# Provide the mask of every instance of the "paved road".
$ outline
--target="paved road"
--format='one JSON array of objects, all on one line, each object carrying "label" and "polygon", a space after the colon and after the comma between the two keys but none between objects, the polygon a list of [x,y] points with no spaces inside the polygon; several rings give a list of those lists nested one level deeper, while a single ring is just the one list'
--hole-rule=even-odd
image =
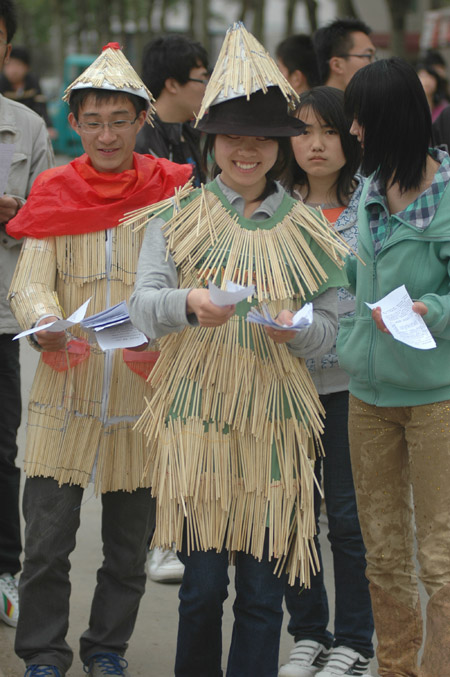
[{"label": "paved road", "polygon": [[[157,584],[149,580],[146,593],[142,602],[136,628],[127,653],[131,676],[136,677],[168,677],[173,674],[177,621],[177,600],[178,586]],[[78,638],[86,627],[88,617],[90,601],[95,583],[95,572],[101,562],[100,519],[100,503],[88,488],[85,493],[82,509],[82,525],[79,531],[77,547],[71,559],[72,567],[71,579],[72,583],[71,610],[68,640],[76,652]],[[22,663],[13,652],[14,630],[0,622],[0,677],[22,677],[24,673]],[[36,354],[23,339],[21,345],[22,378],[24,407],[24,420],[26,417],[26,404],[37,359]],[[323,533],[327,529],[324,523],[321,536],[322,549],[332,617],[334,593],[329,545]],[[224,651],[225,655],[231,636],[232,614],[231,606],[233,596],[231,592],[231,600],[227,600],[224,617]],[[286,613],[281,643],[280,661],[285,662],[293,643],[286,631]],[[78,657],[66,677],[80,677],[84,674]],[[22,458],[25,439],[25,419],[19,433],[20,454]]]}]

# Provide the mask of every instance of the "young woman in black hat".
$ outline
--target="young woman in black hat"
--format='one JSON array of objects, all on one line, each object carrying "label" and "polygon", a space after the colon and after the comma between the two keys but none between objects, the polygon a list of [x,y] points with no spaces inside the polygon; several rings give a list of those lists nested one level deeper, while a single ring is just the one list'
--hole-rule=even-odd
[{"label": "young woman in black hat", "polygon": [[[206,152],[213,151],[217,177],[201,189],[188,190],[160,211],[147,225],[130,312],[134,323],[151,338],[161,338],[161,356],[151,376],[154,395],[139,423],[151,446],[149,469],[158,506],[155,544],[166,548],[175,543],[186,569],[180,591],[180,614],[175,672],[177,676],[214,677],[221,675],[223,601],[227,598],[229,560],[235,563],[235,620],[226,674],[230,677],[244,676],[273,677],[277,675],[285,565],[293,581],[296,575],[307,582],[314,559],[313,472],[310,439],[321,434],[320,402],[302,358],[332,347],[337,325],[336,290],[346,279],[339,267],[344,250],[321,216],[291,198],[275,180],[286,164],[290,136],[299,133],[304,124],[287,114],[287,104],[280,87],[274,85],[248,95],[226,96],[213,105],[197,126],[207,133]],[[250,307],[264,303],[280,324],[291,325],[292,312],[308,301],[314,302],[313,323],[303,331],[265,328],[245,321]],[[210,279],[223,288],[227,281],[256,286],[256,298],[227,306],[213,305],[207,285]]]}]

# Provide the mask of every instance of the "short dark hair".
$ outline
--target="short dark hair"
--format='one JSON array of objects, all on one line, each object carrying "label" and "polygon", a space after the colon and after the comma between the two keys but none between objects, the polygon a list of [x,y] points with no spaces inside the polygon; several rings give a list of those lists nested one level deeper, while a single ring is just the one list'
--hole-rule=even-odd
[{"label": "short dark hair", "polygon": [[311,37],[305,34],[297,34],[289,37],[279,43],[276,49],[276,56],[285,66],[290,74],[297,70],[301,71],[306,78],[309,87],[311,88],[318,84],[319,80],[318,68],[315,51]]},{"label": "short dark hair", "polygon": [[204,47],[200,43],[181,35],[170,35],[155,38],[144,47],[141,78],[157,100],[160,95],[168,78],[173,78],[181,84],[187,84],[191,70],[196,67],[203,66],[208,70],[208,56]]},{"label": "short dark hair", "polygon": [[[266,174],[266,187],[259,199],[263,199],[275,190],[274,181],[278,179],[286,173],[292,154],[292,150],[290,142],[290,137],[268,137],[278,142],[278,153],[277,158],[273,166]],[[214,156],[214,147],[217,134],[211,134],[207,133],[202,154],[202,163],[205,174],[208,174],[208,165]],[[220,173],[221,169],[214,160],[210,173],[214,178]]]},{"label": "short dark hair", "polygon": [[[341,168],[336,185],[336,192],[338,200],[341,205],[347,205],[348,197],[354,190],[354,176],[359,166],[361,159],[361,146],[355,137],[349,133],[351,119],[345,114],[344,105],[344,93],[336,88],[325,86],[320,86],[301,94],[301,101],[296,110],[297,115],[303,108],[309,108],[331,128],[338,132],[340,139],[342,150],[347,163]],[[291,193],[295,185],[306,186],[308,196],[309,184],[306,172],[299,166],[294,157],[292,157],[286,179],[286,186]]]},{"label": "short dark hair", "polygon": [[70,94],[69,104],[70,112],[72,112],[77,121],[79,112],[88,97],[93,96],[96,103],[120,100],[124,98],[130,101],[134,105],[137,117],[141,111],[147,109],[147,102],[143,97],[132,94],[132,93],[113,90],[93,88],[82,88],[72,90]]},{"label": "short dark hair", "polygon": [[346,89],[344,98],[346,112],[352,119],[356,119],[364,130],[362,169],[365,175],[375,173],[385,187],[390,182],[397,183],[401,192],[419,187],[423,178],[432,131],[430,110],[423,87],[413,67],[401,58],[395,57],[373,63],[355,73]]},{"label": "short dark hair", "polygon": [[436,88],[432,96],[433,107],[439,105],[443,100],[447,100],[449,96],[448,89],[447,80],[441,76],[439,72],[431,65],[424,63],[419,63],[416,67],[416,71],[418,74],[422,70],[426,71],[430,76],[434,78],[436,84]]},{"label": "short dark hair", "polygon": [[370,35],[371,29],[361,20],[354,18],[338,19],[319,29],[313,35],[313,42],[317,59],[321,84],[325,84],[330,74],[329,63],[330,59],[334,56],[339,56],[347,53],[352,47],[352,33],[361,32]]},{"label": "short dark hair", "polygon": [[447,66],[446,62],[441,53],[437,50],[430,48],[425,52],[419,62],[425,65],[425,66],[429,66],[440,65],[446,68]]},{"label": "short dark hair", "polygon": [[16,6],[14,0],[0,0],[0,16],[4,21],[6,29],[7,35],[7,41],[9,44],[12,40],[17,29],[17,11]]},{"label": "short dark hair", "polygon": [[10,54],[10,58],[19,60],[27,66],[31,66],[31,55],[29,50],[24,46],[12,46]]}]

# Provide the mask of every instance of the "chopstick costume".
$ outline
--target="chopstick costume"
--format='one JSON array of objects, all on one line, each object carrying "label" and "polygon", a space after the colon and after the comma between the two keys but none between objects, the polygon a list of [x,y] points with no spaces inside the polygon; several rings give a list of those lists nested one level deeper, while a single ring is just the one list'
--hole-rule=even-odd
[{"label": "chopstick costume", "polygon": [[[148,471],[158,506],[154,544],[168,548],[174,542],[180,550],[186,537],[189,551],[227,548],[230,553],[244,551],[262,559],[267,527],[269,531],[269,557],[286,564],[291,576],[308,582],[311,564],[315,570],[313,497],[312,438],[319,438],[322,427],[320,402],[303,360],[292,354],[288,345],[276,345],[260,326],[245,321],[250,306],[266,303],[273,317],[284,308],[295,309],[347,280],[341,269],[346,249],[322,215],[291,199],[278,184],[273,214],[264,220],[243,217],[230,202],[229,193],[219,178],[197,190],[186,187],[172,200],[133,213],[125,224],[138,229],[149,223],[139,265],[136,288],[129,307],[134,323],[151,337],[167,336],[161,340],[161,357],[149,380],[154,391],[138,424],[150,444]],[[196,124],[208,133],[272,137],[290,136],[301,131],[303,123],[287,115],[287,105],[297,97],[262,46],[239,23],[228,31]],[[179,292],[206,286],[209,278],[224,289],[226,281],[256,285],[256,298],[238,303],[234,317],[217,328],[195,327],[195,317],[170,325],[171,312],[157,297],[178,284]]]},{"label": "chopstick costume", "polygon": [[[133,169],[118,173],[98,172],[85,154],[66,165],[43,172],[35,182],[26,205],[8,225],[8,233],[15,237],[26,237],[9,293],[12,310],[23,329],[31,328],[45,315],[68,316],[85,301],[92,297],[88,310],[90,315],[129,298],[134,284],[141,238],[119,224],[123,212],[166,198],[189,179],[191,168],[151,157],[133,154]],[[88,345],[85,332],[77,325],[71,329],[75,340],[64,353],[42,353],[30,396],[25,471],[29,477],[42,476],[55,478],[60,484],[74,483],[86,488],[96,464],[95,484],[97,493],[122,489],[130,492],[149,483],[143,477],[145,451],[141,436],[133,431],[133,425],[140,411],[142,399],[149,390],[144,380],[128,367],[123,358],[134,359],[129,350],[103,353],[96,344]],[[132,94],[145,99],[148,123],[153,112],[152,97],[115,42],[110,43],[93,63],[65,92],[66,101],[77,89],[107,90]]]}]

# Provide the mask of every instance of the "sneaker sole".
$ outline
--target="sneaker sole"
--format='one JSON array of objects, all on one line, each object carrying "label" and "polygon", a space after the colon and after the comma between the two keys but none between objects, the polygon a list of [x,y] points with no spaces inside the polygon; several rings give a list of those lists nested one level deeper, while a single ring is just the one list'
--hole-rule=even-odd
[{"label": "sneaker sole", "polygon": [[153,582],[164,583],[182,583],[183,578],[180,574],[168,575],[170,574],[153,575],[149,573],[148,576]]},{"label": "sneaker sole", "polygon": [[8,626],[16,628],[17,626],[17,620],[14,620],[2,613],[0,613],[0,620],[4,622]]}]

